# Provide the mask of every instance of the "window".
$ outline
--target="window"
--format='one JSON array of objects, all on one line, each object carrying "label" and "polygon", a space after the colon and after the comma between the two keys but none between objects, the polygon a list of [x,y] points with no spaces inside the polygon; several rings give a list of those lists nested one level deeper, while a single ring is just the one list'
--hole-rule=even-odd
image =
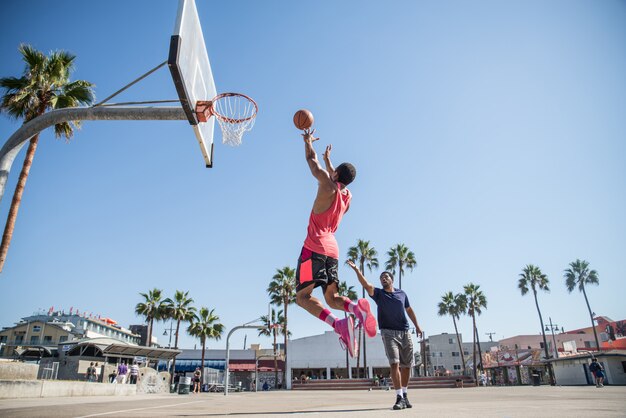
[{"label": "window", "polygon": [[23,343],[24,337],[24,335],[16,335],[15,338],[15,343],[19,345],[19,344]]},{"label": "window", "polygon": [[68,337],[66,336],[62,336],[59,338],[59,342],[61,343],[67,341]]},{"label": "window", "polygon": [[458,352],[453,352],[451,353],[452,357],[459,357],[460,355],[460,353]]},{"label": "window", "polygon": [[33,325],[32,330],[32,332],[40,332],[41,330],[41,326],[37,325]]},{"label": "window", "polygon": [[461,365],[453,365],[453,369],[456,370],[461,370]]},{"label": "window", "polygon": [[469,355],[469,351],[464,350],[464,355]]},{"label": "window", "polygon": [[622,361],[621,363],[623,368],[624,373],[626,373],[626,361]]},{"label": "window", "polygon": [[540,348],[543,349],[544,349],[544,343],[542,342],[540,342]]},{"label": "window", "polygon": [[39,342],[39,336],[31,336],[30,340],[30,344],[38,344]]},{"label": "window", "polygon": [[449,344],[454,344],[454,339],[453,338],[449,338]]},{"label": "window", "polygon": [[44,336],[43,342],[46,343],[51,343],[52,341],[52,336]]},{"label": "window", "polygon": [[6,342],[7,340],[7,336],[0,336],[0,343]]}]

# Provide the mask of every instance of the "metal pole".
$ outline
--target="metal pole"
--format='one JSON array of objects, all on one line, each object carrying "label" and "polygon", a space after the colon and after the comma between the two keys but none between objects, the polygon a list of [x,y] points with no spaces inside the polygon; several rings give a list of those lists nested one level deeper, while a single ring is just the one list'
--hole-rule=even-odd
[{"label": "metal pole", "polygon": [[12,134],[0,150],[0,203],[4,194],[9,174],[14,160],[20,150],[30,138],[47,128],[56,124],[69,121],[90,120],[188,120],[182,107],[102,107],[70,108],[53,110],[29,121]]},{"label": "metal pole", "polygon": [[224,391],[224,395],[226,396],[228,395],[229,377],[229,361],[230,357],[229,348],[229,340],[234,331],[241,329],[258,329],[263,325],[243,325],[235,327],[228,333],[226,343],[226,361],[225,368]]}]

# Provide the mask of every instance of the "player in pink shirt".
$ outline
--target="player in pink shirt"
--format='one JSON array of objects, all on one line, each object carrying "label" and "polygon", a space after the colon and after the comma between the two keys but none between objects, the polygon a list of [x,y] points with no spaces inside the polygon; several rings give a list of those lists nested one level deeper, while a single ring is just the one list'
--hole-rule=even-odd
[{"label": "player in pink shirt", "polygon": [[320,138],[313,137],[315,130],[304,130],[305,157],[312,174],[318,181],[318,189],[309,220],[306,238],[298,262],[296,277],[296,303],[316,317],[332,326],[353,358],[357,350],[354,329],[354,323],[351,316],[344,319],[338,319],[316,298],[311,295],[315,287],[322,286],[325,300],[330,308],[353,313],[365,329],[370,338],[376,335],[376,321],[371,313],[369,303],[366,299],[361,299],[356,303],[338,294],[338,265],[339,249],[334,235],[344,214],[348,211],[352,195],[346,186],[354,180],[357,172],[352,164],[344,163],[334,168],[330,160],[331,145],[327,146],[324,156],[326,170],[321,167],[312,143]]}]

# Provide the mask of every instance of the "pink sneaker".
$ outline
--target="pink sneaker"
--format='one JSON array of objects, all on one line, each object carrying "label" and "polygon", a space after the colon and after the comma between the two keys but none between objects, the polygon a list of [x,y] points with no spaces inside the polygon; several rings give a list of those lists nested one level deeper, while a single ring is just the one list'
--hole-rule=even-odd
[{"label": "pink sneaker", "polygon": [[340,342],[343,347],[348,350],[350,357],[354,357],[356,352],[357,346],[354,330],[354,322],[351,316],[347,316],[349,317],[339,320],[337,320],[334,327],[335,331],[340,337]]},{"label": "pink sneaker", "polygon": [[367,335],[371,338],[376,337],[376,320],[372,314],[370,307],[369,301],[363,298],[358,300],[357,304],[359,309],[361,313],[364,318],[361,324],[364,328]]}]

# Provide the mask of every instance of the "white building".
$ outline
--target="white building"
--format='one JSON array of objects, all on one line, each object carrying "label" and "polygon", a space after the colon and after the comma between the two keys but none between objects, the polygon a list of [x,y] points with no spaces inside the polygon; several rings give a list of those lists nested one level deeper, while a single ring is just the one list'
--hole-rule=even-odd
[{"label": "white building", "polygon": [[[302,373],[313,378],[324,379],[357,377],[357,358],[348,358],[350,368],[346,369],[346,351],[341,348],[338,335],[333,331],[328,331],[323,334],[290,340],[288,348],[287,369],[287,386],[291,389],[291,381]],[[377,334],[376,338],[367,338],[366,347],[367,367],[369,372],[367,376],[371,377],[377,374],[381,374],[385,377],[389,376],[389,363],[385,353],[381,336]],[[420,345],[413,334],[414,352],[419,355]],[[363,368],[363,358],[361,354],[360,368]]]}]

